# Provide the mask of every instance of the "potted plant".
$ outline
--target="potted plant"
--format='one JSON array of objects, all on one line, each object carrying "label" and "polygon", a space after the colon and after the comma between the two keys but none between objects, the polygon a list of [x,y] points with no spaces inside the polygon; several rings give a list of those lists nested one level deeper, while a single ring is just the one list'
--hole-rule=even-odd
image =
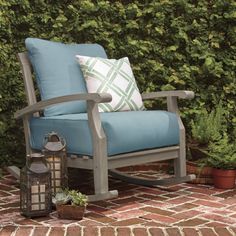
[{"label": "potted plant", "polygon": [[208,153],[209,144],[216,141],[221,139],[223,133],[226,128],[224,115],[223,108],[220,102],[216,109],[215,109],[210,112],[208,112],[205,108],[200,111],[195,118],[196,119],[191,121],[191,137],[189,140],[188,147],[190,151],[188,156],[187,167],[187,172],[190,174],[194,174],[198,177],[191,182],[195,183],[206,184],[213,184],[212,173],[212,167],[207,165]]},{"label": "potted plant", "polygon": [[222,135],[226,128],[224,122],[225,124],[224,112],[221,103],[219,103],[219,104],[215,109],[210,112],[208,112],[205,108],[201,110],[194,120],[191,121],[191,136],[189,144],[189,146],[191,153],[191,158],[193,161],[197,161],[207,157],[207,151],[209,143],[217,141],[221,139]]},{"label": "potted plant", "polygon": [[234,143],[230,143],[227,135],[225,134],[223,138],[217,142],[215,143],[211,143],[208,154],[209,154],[208,160],[208,164],[213,167],[213,178],[214,186],[217,188],[227,189],[231,189],[235,187],[236,173],[236,144],[235,140]]},{"label": "potted plant", "polygon": [[63,190],[60,192],[56,193],[55,197],[53,197],[52,202],[55,204],[59,219],[60,218],[65,219],[69,219],[80,220],[83,218],[84,214],[87,204],[88,200],[87,196],[75,190],[69,190],[65,189],[67,190]]}]

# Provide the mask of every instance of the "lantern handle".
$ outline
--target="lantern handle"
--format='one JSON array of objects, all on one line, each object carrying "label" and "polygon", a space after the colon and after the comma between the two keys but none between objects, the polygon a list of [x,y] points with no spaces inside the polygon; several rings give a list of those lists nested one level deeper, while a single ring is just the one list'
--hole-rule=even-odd
[{"label": "lantern handle", "polygon": [[47,149],[46,146],[48,142],[59,142],[63,145],[62,146],[61,150],[65,148],[66,144],[66,143],[65,139],[57,134],[57,133],[53,131],[51,132],[46,135],[45,134],[43,146]]}]

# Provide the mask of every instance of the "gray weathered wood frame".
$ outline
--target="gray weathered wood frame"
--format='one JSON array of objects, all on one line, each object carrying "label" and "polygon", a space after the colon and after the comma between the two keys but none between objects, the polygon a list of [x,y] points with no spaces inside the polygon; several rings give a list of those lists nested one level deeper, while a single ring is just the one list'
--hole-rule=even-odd
[{"label": "gray weathered wood frame", "polygon": [[[28,104],[28,106],[16,112],[14,117],[17,119],[22,118],[23,120],[26,145],[26,153],[29,154],[35,151],[30,148],[30,137],[29,118],[32,116],[39,116],[39,112],[51,105],[73,101],[83,100],[87,102],[87,109],[89,124],[91,130],[93,143],[93,158],[70,156],[68,158],[68,167],[75,167],[93,170],[94,174],[94,178],[95,194],[88,197],[90,201],[94,201],[116,197],[118,194],[117,190],[109,191],[108,182],[108,172],[115,177],[137,184],[150,185],[159,185],[175,183],[187,181],[195,178],[192,175],[186,176],[186,164],[185,141],[185,129],[180,117],[177,102],[177,98],[187,99],[191,99],[194,97],[194,93],[190,91],[165,91],[142,94],[142,100],[162,98],[167,98],[167,107],[168,111],[176,113],[178,120],[180,135],[180,145],[155,149],[117,155],[108,157],[107,152],[107,142],[105,134],[102,127],[100,116],[98,109],[98,103],[108,102],[112,100],[111,95],[104,93],[76,94],[59,97],[37,102],[32,78],[32,74],[30,62],[26,53],[19,53],[18,55],[21,65]],[[114,169],[121,167],[157,161],[169,160],[174,159],[175,177],[167,179],[151,181],[139,178],[133,178]]]}]

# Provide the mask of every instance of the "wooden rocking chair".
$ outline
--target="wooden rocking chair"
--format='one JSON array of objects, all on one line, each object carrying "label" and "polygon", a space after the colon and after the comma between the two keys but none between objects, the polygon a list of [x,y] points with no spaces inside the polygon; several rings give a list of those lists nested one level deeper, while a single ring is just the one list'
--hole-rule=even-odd
[{"label": "wooden rocking chair", "polygon": [[[67,142],[68,159],[67,163],[68,167],[89,169],[93,170],[94,178],[95,194],[88,197],[90,201],[95,201],[112,198],[119,194],[116,190],[109,191],[108,182],[108,174],[132,183],[150,186],[172,184],[193,180],[195,176],[186,174],[185,130],[178,111],[177,99],[193,99],[194,93],[190,91],[165,91],[142,94],[142,100],[163,98],[167,99],[167,111],[136,111],[99,113],[97,104],[112,101],[111,95],[103,93],[87,93],[81,78],[79,88],[75,91],[68,91],[64,84],[56,91],[65,75],[61,75],[66,69],[70,77],[73,72],[78,77],[82,77],[78,64],[73,64],[74,56],[79,53],[88,56],[106,57],[104,49],[96,44],[82,44],[68,45],[37,39],[27,39],[26,44],[29,51],[18,54],[22,69],[28,105],[15,113],[15,118],[23,120],[27,154],[42,150],[42,141],[45,134],[54,131],[62,135]],[[115,170],[116,168],[158,161],[170,160],[174,160],[174,171],[175,177],[158,180],[150,180],[132,177]],[[47,85],[46,89],[54,95],[46,97],[41,83],[46,81],[38,81],[42,101],[37,102],[34,89],[31,70],[32,63],[37,77],[50,77],[54,72],[58,79],[58,83],[54,83],[51,88]],[[78,113],[72,109],[83,106],[84,111]],[[39,114],[48,109],[53,109],[52,114]],[[70,84],[70,79],[65,82]],[[65,91],[59,90],[65,87]]]}]

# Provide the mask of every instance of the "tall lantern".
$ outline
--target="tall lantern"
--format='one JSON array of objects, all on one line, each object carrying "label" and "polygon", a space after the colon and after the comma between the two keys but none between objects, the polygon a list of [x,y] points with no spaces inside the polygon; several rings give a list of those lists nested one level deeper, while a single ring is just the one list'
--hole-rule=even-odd
[{"label": "tall lantern", "polygon": [[66,155],[66,144],[65,140],[61,137],[59,137],[57,133],[53,132],[50,132],[45,138],[44,148],[43,152],[44,154],[51,171],[51,180],[52,194],[56,194],[60,189],[65,188],[68,186],[67,167],[66,160],[67,156]]},{"label": "tall lantern", "polygon": [[50,170],[48,167],[43,155],[38,153],[34,153],[27,157],[26,166],[22,168],[20,175],[20,202],[21,214],[27,217],[32,217],[43,216],[48,215],[51,211],[52,204],[51,201],[52,196],[51,195],[51,179]]}]

